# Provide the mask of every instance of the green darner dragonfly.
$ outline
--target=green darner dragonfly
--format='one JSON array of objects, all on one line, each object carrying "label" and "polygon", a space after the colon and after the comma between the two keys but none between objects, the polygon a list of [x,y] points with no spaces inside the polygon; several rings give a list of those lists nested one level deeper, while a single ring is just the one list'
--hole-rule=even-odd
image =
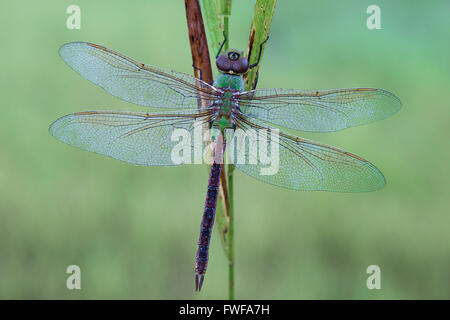
[{"label": "green darner dragonfly", "polygon": [[[246,161],[232,159],[234,166],[249,176],[267,183],[295,190],[315,190],[345,192],[361,192],[378,190],[385,185],[385,178],[377,168],[365,159],[352,153],[319,143],[290,135],[276,129],[272,125],[303,131],[335,131],[376,121],[389,117],[401,108],[401,102],[396,96],[384,90],[368,88],[341,89],[318,91],[303,91],[291,89],[258,89],[244,91],[243,75],[258,64],[249,65],[248,60],[238,50],[232,49],[216,56],[216,64],[220,73],[212,85],[186,74],[143,64],[99,45],[82,42],[64,44],[59,51],[63,60],[83,77],[105,89],[109,93],[126,101],[149,107],[161,108],[161,112],[90,111],[74,113],[56,120],[49,128],[51,135],[72,146],[107,156],[136,165],[149,166],[168,166],[181,164],[173,160],[173,150],[177,142],[171,138],[175,130],[182,129],[191,134],[199,126],[206,125],[212,129],[213,155],[196,261],[196,290],[201,290],[207,266],[209,245],[214,220],[223,156],[231,135],[226,132],[262,130],[276,134],[268,138],[268,143],[278,145],[278,170],[273,174],[260,174],[265,164],[251,148],[243,148]],[[195,143],[189,143],[184,151],[195,152]],[[261,136],[249,135],[249,139],[259,144]]]}]

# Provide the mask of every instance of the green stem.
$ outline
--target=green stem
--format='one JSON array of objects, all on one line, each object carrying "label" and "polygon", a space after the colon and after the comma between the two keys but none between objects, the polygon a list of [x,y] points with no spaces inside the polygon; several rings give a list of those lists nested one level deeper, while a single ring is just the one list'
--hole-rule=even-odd
[{"label": "green stem", "polygon": [[[247,53],[248,60],[250,64],[256,63],[260,49],[260,44],[268,37],[273,15],[275,10],[276,0],[256,0],[254,10],[254,14],[250,31],[248,48]],[[245,80],[245,90],[251,90],[254,86],[256,81],[256,77],[260,67],[261,63],[252,69],[244,76]],[[261,58],[262,59],[265,45],[262,47]]]},{"label": "green stem", "polygon": [[[221,197],[218,202],[216,213],[216,223],[220,236],[223,248],[229,264],[229,299],[234,299],[234,249],[233,232],[234,228],[233,205],[233,165],[226,165],[222,171],[221,182]],[[223,40],[223,31],[227,37],[227,41],[224,45],[224,50],[227,50],[230,41],[229,28],[229,17],[231,14],[231,0],[202,0],[202,6],[203,8],[209,41],[210,50],[216,54]]]},{"label": "green stem", "polygon": [[[217,206],[216,219],[216,224],[220,234],[222,243],[229,265],[229,278],[228,283],[229,293],[228,295],[230,300],[234,299],[235,282],[234,281],[235,267],[234,244],[234,180],[233,176],[234,166],[230,163],[222,171],[225,176],[221,177],[222,198],[220,202]],[[231,0],[202,0],[202,4],[209,40],[210,49],[216,54],[223,39],[222,33],[225,32],[227,39],[224,48],[226,50],[230,44],[229,25],[229,18],[231,14]],[[263,42],[269,33],[270,26],[275,7],[276,0],[256,0],[249,41],[247,57],[251,63],[255,63],[259,54],[259,44]],[[259,66],[253,69],[245,76],[246,84],[246,90],[253,88]]]},{"label": "green stem", "polygon": [[234,199],[233,195],[234,187],[234,178],[233,173],[234,165],[228,165],[228,183],[229,205],[229,238],[228,236],[229,241],[228,246],[229,248],[228,252],[229,266],[229,300],[234,300],[234,261],[235,263],[234,254]]},{"label": "green stem", "polygon": [[[233,207],[234,192],[233,194],[234,186],[233,172],[234,166],[230,163],[227,167],[227,176],[228,198],[228,212],[226,212],[228,219],[228,224],[227,245],[226,243],[229,268],[228,293],[229,300],[234,300],[234,272],[235,268],[234,245],[234,205]],[[223,30],[227,36],[227,41],[225,44],[224,49],[227,50],[229,46],[230,41],[229,30],[229,17],[231,14],[231,10],[232,0],[221,0],[221,14],[223,18]]]}]

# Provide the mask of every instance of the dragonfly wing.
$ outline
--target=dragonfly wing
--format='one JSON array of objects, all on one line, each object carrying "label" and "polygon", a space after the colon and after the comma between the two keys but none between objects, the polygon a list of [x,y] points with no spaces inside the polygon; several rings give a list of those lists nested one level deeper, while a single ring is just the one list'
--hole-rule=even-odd
[{"label": "dragonfly wing", "polygon": [[238,97],[241,110],[247,117],[288,128],[304,131],[316,131],[320,132],[335,131],[374,122],[389,117],[401,108],[401,103],[398,97],[389,92],[380,89],[362,88],[354,88],[352,89],[339,89],[320,91],[303,91],[291,89],[258,89],[241,93]]},{"label": "dragonfly wing", "polygon": [[[259,129],[254,135],[248,133],[253,129],[241,124],[241,128],[244,127],[248,137],[248,144],[242,150],[246,157],[246,162],[239,161],[238,156],[233,156],[232,160],[237,168],[250,176],[267,183],[295,190],[314,191],[359,192],[373,191],[383,188],[385,184],[385,178],[377,168],[365,159],[343,150],[301,138],[291,137],[281,132],[277,135],[278,130],[266,133],[267,138],[263,137]],[[265,161],[261,154],[265,150],[274,150],[274,152],[265,152],[264,156],[272,159]],[[250,147],[252,143],[257,152],[251,151]],[[236,142],[236,146],[242,148],[242,144]],[[278,143],[278,153],[275,147]]]},{"label": "dragonfly wing", "polygon": [[215,100],[215,88],[204,82],[189,75],[157,67],[145,65],[125,56],[98,45],[82,42],[73,42],[63,45],[59,50],[59,54],[68,65],[85,78],[104,89],[111,94],[126,101],[144,106],[189,109],[197,109],[199,104],[199,98],[206,102]]},{"label": "dragonfly wing", "polygon": [[[174,160],[172,153],[176,146],[180,146],[181,136],[184,132],[190,138],[195,127],[202,125],[203,120],[190,115],[170,114],[159,115],[151,113],[106,111],[88,111],[65,116],[55,121],[49,128],[50,133],[59,140],[74,147],[104,155],[136,165],[162,165],[167,166],[181,164]],[[184,151],[194,155],[194,150],[190,140],[184,140],[186,149]],[[180,129],[174,139],[172,136],[176,129]]]}]

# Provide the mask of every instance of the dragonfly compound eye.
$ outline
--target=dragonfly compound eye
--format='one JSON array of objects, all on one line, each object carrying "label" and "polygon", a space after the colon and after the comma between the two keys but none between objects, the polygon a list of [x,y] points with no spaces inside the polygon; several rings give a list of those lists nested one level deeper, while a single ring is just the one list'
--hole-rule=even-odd
[{"label": "dragonfly compound eye", "polygon": [[228,56],[231,61],[235,61],[239,59],[240,58],[240,54],[236,52],[232,51],[233,52],[229,52],[228,55]]}]

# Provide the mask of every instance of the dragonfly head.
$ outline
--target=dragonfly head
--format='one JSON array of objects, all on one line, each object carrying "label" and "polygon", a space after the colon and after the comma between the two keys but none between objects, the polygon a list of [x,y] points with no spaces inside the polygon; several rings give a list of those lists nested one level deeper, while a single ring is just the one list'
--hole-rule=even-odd
[{"label": "dragonfly head", "polygon": [[243,52],[235,49],[228,49],[225,53],[220,55],[216,60],[216,65],[219,71],[224,73],[233,74],[239,74],[237,75],[245,74],[249,69],[249,64],[247,58],[243,54]]}]

